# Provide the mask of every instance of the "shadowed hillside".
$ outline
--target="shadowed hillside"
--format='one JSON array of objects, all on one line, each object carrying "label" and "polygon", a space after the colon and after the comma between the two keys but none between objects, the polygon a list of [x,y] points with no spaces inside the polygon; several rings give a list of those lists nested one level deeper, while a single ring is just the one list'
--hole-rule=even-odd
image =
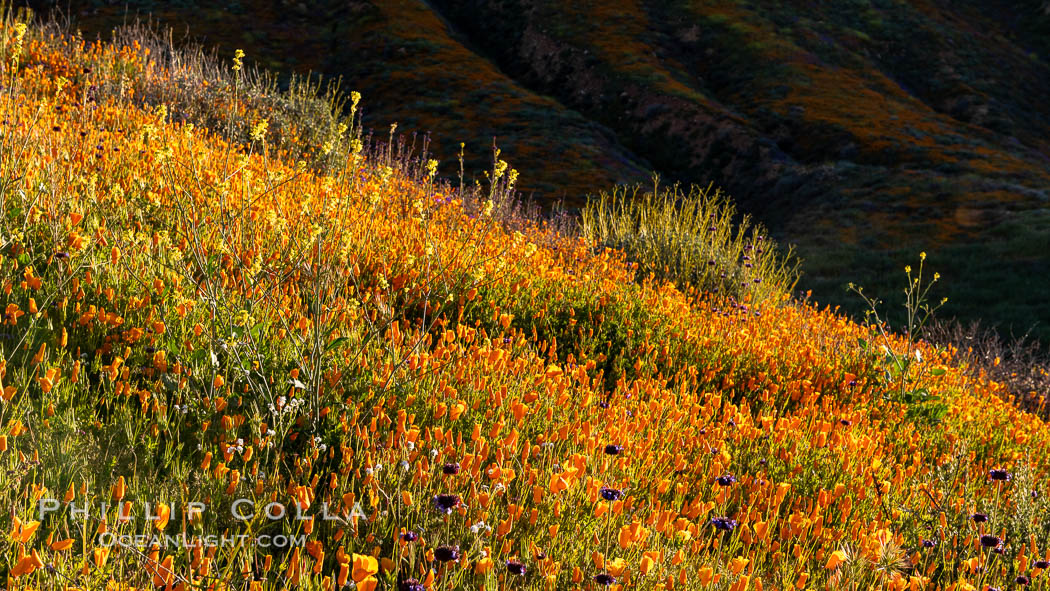
[{"label": "shadowed hillside", "polygon": [[[1004,331],[1023,332],[1036,323],[1039,336],[1050,338],[1050,307],[1042,295],[1050,289],[1050,66],[1050,19],[1042,2],[662,2],[422,1],[409,0],[299,3],[245,0],[222,12],[192,3],[130,2],[128,6],[227,54],[240,47],[262,67],[337,75],[366,97],[365,124],[385,136],[390,123],[399,122],[398,133],[430,133],[442,176],[456,176],[459,142],[466,142],[468,177],[490,167],[492,138],[521,176],[519,188],[545,203],[564,198],[571,206],[614,183],[643,181],[654,168],[669,179],[721,186],[784,241],[796,243],[805,262],[802,289],[813,289],[818,300],[857,306],[842,287],[851,278],[886,296],[891,288],[880,280],[920,249],[931,251],[951,300],[942,313],[999,322]],[[69,18],[89,36],[101,35],[124,18],[124,7],[95,1],[73,8]]]}]

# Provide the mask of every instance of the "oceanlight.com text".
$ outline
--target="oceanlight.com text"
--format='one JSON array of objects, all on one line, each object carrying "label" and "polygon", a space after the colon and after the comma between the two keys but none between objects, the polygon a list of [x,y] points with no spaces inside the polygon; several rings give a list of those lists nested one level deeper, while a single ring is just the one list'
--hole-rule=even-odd
[{"label": "oceanlight.com text", "polygon": [[162,547],[169,548],[219,547],[234,548],[252,545],[265,548],[283,548],[304,547],[307,535],[264,534],[253,536],[247,534],[188,536],[182,533],[170,535],[132,534],[115,534],[106,532],[99,535],[97,543],[101,546],[108,547],[116,546],[133,548],[138,547]]}]

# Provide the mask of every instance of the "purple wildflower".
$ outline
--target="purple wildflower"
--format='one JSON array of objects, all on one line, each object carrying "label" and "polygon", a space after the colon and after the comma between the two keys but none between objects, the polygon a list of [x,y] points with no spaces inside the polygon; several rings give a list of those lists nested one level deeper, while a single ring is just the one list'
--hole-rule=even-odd
[{"label": "purple wildflower", "polygon": [[425,586],[421,584],[418,580],[413,578],[409,578],[401,581],[398,585],[398,591],[426,591]]},{"label": "purple wildflower", "polygon": [[442,545],[434,549],[434,555],[436,560],[443,562],[448,562],[457,561],[460,556],[459,548],[446,545]]},{"label": "purple wildflower", "polygon": [[725,517],[715,517],[710,520],[710,522],[717,530],[724,531],[732,531],[737,525],[738,521]]},{"label": "purple wildflower", "polygon": [[448,514],[456,507],[460,504],[460,500],[459,496],[451,494],[439,494],[434,497],[434,503],[436,508],[443,513]]}]

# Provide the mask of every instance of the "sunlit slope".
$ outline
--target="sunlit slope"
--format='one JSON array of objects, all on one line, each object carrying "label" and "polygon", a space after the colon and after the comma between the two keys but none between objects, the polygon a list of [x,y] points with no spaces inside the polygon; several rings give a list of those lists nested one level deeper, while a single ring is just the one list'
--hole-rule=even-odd
[{"label": "sunlit slope", "polygon": [[1050,176],[1047,43],[1050,21],[1044,2],[809,3],[805,2],[548,2],[535,0],[387,1],[275,3],[247,0],[228,12],[202,4],[137,2],[93,7],[70,16],[91,37],[125,21],[124,7],[231,52],[239,46],[265,66],[342,76],[370,98],[364,121],[381,135],[395,121],[406,134],[431,132],[443,175],[456,176],[459,141],[466,142],[468,180],[488,167],[492,137],[523,175],[519,188],[546,204],[565,197],[572,206],[618,182],[643,180],[651,168],[672,179],[721,187],[762,220],[782,242],[796,242],[805,261],[804,286],[820,300],[859,313],[860,301],[846,294],[845,285],[854,280],[893,296],[898,290],[883,280],[919,250],[934,252],[952,298],[942,314],[999,325],[1002,335],[1032,333],[1050,339],[1050,311],[1039,294],[1049,291],[1047,187]]},{"label": "sunlit slope", "polygon": [[[249,144],[228,144],[221,129],[190,128],[168,107],[91,94],[90,88],[130,70],[178,79],[139,50],[20,35],[9,23],[1,33],[6,78],[0,95],[3,312],[0,495],[6,508],[0,572],[12,588],[234,587],[407,589],[530,588],[745,589],[849,587],[970,589],[1045,576],[1048,426],[999,398],[1001,387],[968,379],[931,346],[881,338],[843,317],[783,298],[729,301],[640,278],[623,256],[502,215],[511,170],[478,193],[459,194],[434,181],[427,163],[398,158],[396,148],[359,142],[351,124],[335,139],[325,175],[284,156],[267,124],[278,113],[246,109],[235,95],[229,109],[253,122]],[[106,547],[113,536],[157,534],[304,536],[302,547],[183,547],[150,540]],[[269,519],[261,509],[272,502],[313,519]],[[227,509],[243,499],[259,510],[242,520]],[[68,501],[92,507],[87,518],[69,512]],[[184,511],[190,502],[207,508],[193,520]],[[41,514],[41,500],[55,498],[57,509]]]}]

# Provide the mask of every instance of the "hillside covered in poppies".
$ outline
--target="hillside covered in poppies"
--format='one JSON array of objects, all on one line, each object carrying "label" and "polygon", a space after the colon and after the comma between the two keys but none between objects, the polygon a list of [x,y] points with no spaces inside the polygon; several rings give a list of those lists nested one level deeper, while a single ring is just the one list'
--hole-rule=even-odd
[{"label": "hillside covered in poppies", "polygon": [[918,250],[939,256],[943,292],[951,298],[941,315],[998,324],[1005,337],[1030,330],[1049,343],[1050,231],[1047,203],[1050,180],[1050,17],[1045,1],[878,1],[556,2],[529,0],[296,2],[245,0],[224,6],[193,2],[134,2],[30,2],[41,11],[59,7],[86,38],[108,40],[113,27],[140,17],[228,54],[242,47],[251,63],[279,71],[337,75],[369,98],[363,107],[364,125],[382,136],[395,121],[406,140],[429,133],[442,177],[455,178],[463,141],[468,181],[490,167],[493,137],[506,160],[523,173],[518,188],[546,206],[563,199],[571,208],[620,182],[646,182],[654,169],[666,180],[721,187],[783,242],[797,244],[805,272],[800,288],[813,290],[817,299],[858,313],[864,305],[844,289],[853,280],[893,297],[899,292],[889,280]]},{"label": "hillside covered in poppies", "polygon": [[[889,333],[793,297],[783,250],[758,228],[744,230],[723,198],[654,189],[629,202],[606,199],[620,214],[592,219],[627,220],[635,202],[654,220],[668,203],[689,203],[706,232],[685,237],[703,264],[677,271],[634,244],[611,248],[523,214],[515,205],[515,184],[525,177],[497,154],[488,179],[476,186],[443,181],[439,161],[398,141],[364,135],[358,112],[370,99],[355,92],[323,99],[303,85],[282,93],[246,69],[241,50],[212,62],[169,51],[160,40],[134,29],[105,44],[6,12],[0,24],[0,505],[0,575],[7,589],[207,590],[700,589],[974,589],[1044,587],[1050,566],[1050,429],[1039,393],[1022,400],[913,332]],[[920,318],[933,277],[924,253],[898,279],[909,286]],[[675,237],[667,224],[646,226],[646,241]]]}]

